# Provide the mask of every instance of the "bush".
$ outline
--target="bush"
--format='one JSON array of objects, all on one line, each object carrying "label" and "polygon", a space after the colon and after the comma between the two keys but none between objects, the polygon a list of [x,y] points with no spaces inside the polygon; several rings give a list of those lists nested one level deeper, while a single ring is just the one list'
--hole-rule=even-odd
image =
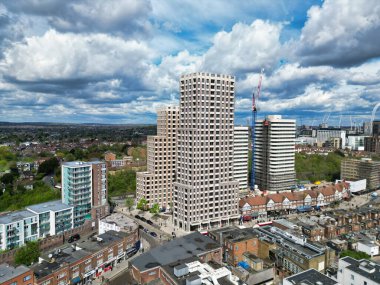
[{"label": "bush", "polygon": [[354,258],[358,260],[363,259],[370,259],[370,256],[367,254],[363,252],[361,252],[350,250],[345,250],[340,253],[340,258],[347,256]]}]

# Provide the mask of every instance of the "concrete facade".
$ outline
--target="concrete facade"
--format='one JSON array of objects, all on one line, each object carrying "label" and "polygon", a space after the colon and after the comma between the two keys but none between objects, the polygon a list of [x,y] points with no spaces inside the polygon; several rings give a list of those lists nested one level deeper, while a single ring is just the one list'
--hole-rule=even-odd
[{"label": "concrete facade", "polygon": [[248,127],[240,126],[235,126],[234,131],[234,180],[239,181],[239,190],[248,190],[248,159],[249,137],[249,132]]},{"label": "concrete facade", "polygon": [[137,172],[136,182],[137,200],[144,198],[147,200],[150,207],[157,203],[162,208],[169,208],[172,202],[173,182],[175,178],[176,152],[176,137],[179,119],[179,107],[168,107],[157,110],[157,136],[148,136],[147,143],[147,172]]},{"label": "concrete facade", "polygon": [[373,161],[369,159],[355,160],[357,159],[344,159],[341,163],[341,179],[350,180],[357,180],[366,179],[368,188],[373,189],[380,187],[380,161]]},{"label": "concrete facade", "polygon": [[260,120],[256,121],[255,132],[255,142],[256,146],[255,157],[255,184],[257,184],[260,190],[277,191],[282,191],[291,189],[291,187],[295,185],[295,137],[296,127],[295,120],[284,119],[279,115],[272,115],[274,116],[269,116],[264,120]]},{"label": "concrete facade", "polygon": [[238,200],[239,182],[234,179],[234,106],[235,80],[233,76],[207,73],[194,73],[180,77],[180,121],[177,136],[177,170],[173,196],[174,205],[174,225],[187,231],[227,225],[233,220],[238,219]]}]

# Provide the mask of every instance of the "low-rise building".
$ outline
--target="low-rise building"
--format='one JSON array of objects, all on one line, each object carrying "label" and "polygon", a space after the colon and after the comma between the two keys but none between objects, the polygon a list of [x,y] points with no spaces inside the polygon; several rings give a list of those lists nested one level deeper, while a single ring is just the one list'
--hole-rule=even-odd
[{"label": "low-rise building", "polygon": [[34,276],[33,271],[29,268],[25,266],[21,265],[17,267],[14,267],[8,264],[4,263],[0,265],[0,284],[3,285],[33,285],[34,283]]},{"label": "low-rise building", "polygon": [[372,257],[376,255],[379,255],[379,245],[374,241],[373,241],[366,239],[362,239],[357,242],[357,250],[365,253]]},{"label": "low-rise building", "polygon": [[135,253],[140,246],[138,234],[137,230],[131,233],[109,231],[91,240],[85,241],[78,244],[73,244],[64,248],[60,248],[53,250],[48,254],[43,254],[40,258],[39,263],[32,266],[31,269],[34,271],[36,280],[35,285],[53,285],[85,283],[101,275],[105,272],[112,269],[113,266],[122,260],[131,249],[135,248]]},{"label": "low-rise building", "polygon": [[98,226],[98,230],[99,234],[102,234],[108,231],[112,230],[117,232],[121,231],[126,232],[130,232],[136,229],[138,225],[134,222],[134,220],[120,213],[114,213],[101,220],[99,220]]},{"label": "low-rise building", "polygon": [[380,266],[379,264],[365,259],[359,260],[349,257],[344,257],[339,260],[338,265],[338,271],[337,280],[339,284],[366,285],[364,284],[371,285],[380,285]]},{"label": "low-rise building", "polygon": [[193,232],[185,236],[177,238],[161,246],[154,248],[132,260],[131,262],[133,278],[140,284],[145,284],[157,279],[159,279],[166,284],[177,284],[175,283],[170,283],[171,278],[165,272],[165,266],[175,264],[180,265],[182,260],[187,260],[191,258],[196,258],[199,262],[204,263],[212,261],[218,264],[222,264],[222,247],[212,239],[197,232]]},{"label": "low-rise building", "polygon": [[[310,285],[344,285],[339,283],[335,280],[318,271],[314,269],[310,269],[293,275],[284,279],[282,284],[285,285],[301,285],[305,284]],[[350,284],[348,283],[343,283],[346,284]]]},{"label": "low-rise building", "polygon": [[305,237],[293,234],[275,227],[264,227],[256,229],[259,235],[259,240],[266,240],[276,245],[276,249],[270,250],[269,255],[275,263],[277,269],[280,273],[280,275],[288,275],[298,273],[313,268],[321,272],[331,265],[335,256],[335,252],[327,247],[322,247],[311,242],[307,241]]},{"label": "low-rise building", "polygon": [[201,262],[196,258],[190,258],[186,260],[179,260],[167,265],[163,266],[160,273],[160,278],[162,283],[166,285],[181,285],[186,284],[190,285],[203,284],[211,284],[236,285],[241,284],[238,277],[233,275],[230,270],[224,267],[217,263],[211,261],[206,263],[207,262]]}]

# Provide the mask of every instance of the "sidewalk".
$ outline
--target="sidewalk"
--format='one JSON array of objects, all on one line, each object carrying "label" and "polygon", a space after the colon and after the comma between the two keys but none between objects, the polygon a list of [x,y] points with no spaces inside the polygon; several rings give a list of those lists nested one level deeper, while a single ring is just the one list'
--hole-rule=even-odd
[{"label": "sidewalk", "polygon": [[[125,260],[123,260],[114,267],[113,269],[106,272],[102,274],[102,275],[91,282],[88,284],[97,285],[108,284],[110,283],[106,281],[111,281],[119,275],[123,273],[129,269],[128,266],[130,261],[142,254],[142,252],[138,251],[135,255]],[[147,243],[145,241],[144,248],[146,252],[149,248],[146,247]]]}]

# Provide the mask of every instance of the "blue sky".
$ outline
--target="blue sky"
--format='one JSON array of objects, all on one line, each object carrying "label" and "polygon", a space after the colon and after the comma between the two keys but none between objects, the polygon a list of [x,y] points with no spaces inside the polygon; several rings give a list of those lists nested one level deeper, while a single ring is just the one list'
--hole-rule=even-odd
[{"label": "blue sky", "polygon": [[343,124],[349,125],[351,119],[357,123],[368,120],[373,107],[380,99],[380,0],[336,0],[332,1],[292,0],[250,0],[242,1],[220,0],[213,1],[169,0],[2,0],[0,4],[0,121],[27,122],[35,121],[44,122],[107,123],[117,124],[130,123],[155,123],[157,107],[178,104],[178,79],[181,74],[198,71],[234,74],[237,80],[235,123],[246,124],[250,116],[251,94],[257,84],[259,70],[265,69],[259,107],[260,117],[269,114],[281,114],[307,124],[320,122],[325,115],[330,114],[329,124],[337,124],[341,116]]}]

